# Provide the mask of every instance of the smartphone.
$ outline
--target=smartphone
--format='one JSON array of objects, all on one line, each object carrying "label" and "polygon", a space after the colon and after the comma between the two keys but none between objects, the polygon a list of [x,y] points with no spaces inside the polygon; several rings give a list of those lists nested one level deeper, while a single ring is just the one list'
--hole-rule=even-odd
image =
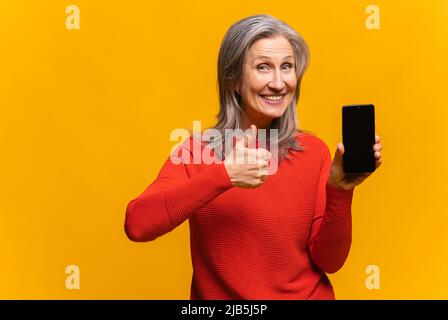
[{"label": "smartphone", "polygon": [[342,131],[344,148],[343,161],[343,169],[345,173],[358,173],[371,172],[375,171],[375,160],[373,147],[375,143],[375,119],[374,104],[360,104],[358,105],[346,105],[342,107]]}]

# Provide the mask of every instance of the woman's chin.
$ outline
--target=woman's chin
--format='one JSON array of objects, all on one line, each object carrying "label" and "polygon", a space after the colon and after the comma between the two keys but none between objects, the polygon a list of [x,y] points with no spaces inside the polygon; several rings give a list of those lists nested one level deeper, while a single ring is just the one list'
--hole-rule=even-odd
[{"label": "woman's chin", "polygon": [[267,117],[273,119],[281,117],[284,113],[286,109],[287,108],[278,108],[278,107],[275,109],[271,108],[264,110],[263,114]]}]

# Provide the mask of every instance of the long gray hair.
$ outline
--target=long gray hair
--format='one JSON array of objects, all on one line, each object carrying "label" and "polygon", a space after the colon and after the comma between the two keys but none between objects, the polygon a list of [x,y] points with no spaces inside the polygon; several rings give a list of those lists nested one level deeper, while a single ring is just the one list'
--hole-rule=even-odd
[{"label": "long gray hair", "polygon": [[[237,88],[242,78],[243,69],[246,56],[249,49],[256,40],[278,36],[284,36],[292,46],[294,53],[297,82],[294,98],[281,117],[273,119],[270,129],[277,129],[278,159],[289,158],[288,154],[290,149],[301,151],[303,147],[296,141],[296,134],[309,131],[299,130],[296,110],[296,106],[298,102],[302,77],[309,63],[309,51],[308,46],[302,37],[289,25],[269,15],[263,14],[248,17],[233,24],[224,36],[219,53],[218,62],[218,79],[220,106],[216,125],[212,128],[219,131],[222,137],[226,137],[226,129],[241,129],[242,121],[245,113],[242,103],[241,96],[237,93]],[[215,147],[223,141],[214,140]],[[218,155],[225,158],[224,154]]]}]

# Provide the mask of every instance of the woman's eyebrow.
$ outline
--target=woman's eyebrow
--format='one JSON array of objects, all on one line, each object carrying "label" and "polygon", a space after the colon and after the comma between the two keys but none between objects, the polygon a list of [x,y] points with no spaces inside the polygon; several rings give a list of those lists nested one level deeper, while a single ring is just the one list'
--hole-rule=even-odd
[{"label": "woman's eyebrow", "polygon": [[[254,60],[259,59],[269,59],[267,60],[271,59],[271,57],[264,55],[257,55]],[[292,58],[294,57],[291,55],[284,57],[283,60],[286,60]]]}]

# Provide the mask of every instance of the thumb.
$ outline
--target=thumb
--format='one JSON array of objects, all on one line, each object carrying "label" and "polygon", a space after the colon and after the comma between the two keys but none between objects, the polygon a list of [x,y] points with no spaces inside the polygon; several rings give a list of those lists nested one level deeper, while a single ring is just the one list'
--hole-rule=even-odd
[{"label": "thumb", "polygon": [[344,147],[342,143],[338,143],[335,153],[335,155],[333,161],[333,165],[340,166],[342,166],[343,162],[343,155],[345,150]]},{"label": "thumb", "polygon": [[250,127],[251,131],[248,136],[247,143],[246,145],[246,139],[245,142],[245,146],[247,147],[251,146],[255,146],[255,143],[257,135],[257,127],[255,125],[251,125]]},{"label": "thumb", "polygon": [[245,131],[242,138],[238,142],[237,140],[236,146],[241,148],[242,147],[248,148],[256,139],[257,129],[255,125],[251,125],[250,128],[250,130],[251,131],[247,132],[248,130]]}]

